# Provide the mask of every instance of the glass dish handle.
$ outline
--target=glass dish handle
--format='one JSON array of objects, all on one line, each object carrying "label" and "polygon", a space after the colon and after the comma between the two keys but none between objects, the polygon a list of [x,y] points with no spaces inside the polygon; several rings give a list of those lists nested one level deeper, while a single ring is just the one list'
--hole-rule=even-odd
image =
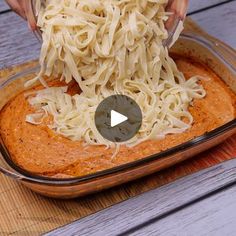
[{"label": "glass dish handle", "polygon": [[4,159],[2,155],[0,153],[0,173],[6,174],[5,175],[17,180],[23,180],[25,177],[22,175],[18,173],[17,173],[12,169],[11,169]]}]

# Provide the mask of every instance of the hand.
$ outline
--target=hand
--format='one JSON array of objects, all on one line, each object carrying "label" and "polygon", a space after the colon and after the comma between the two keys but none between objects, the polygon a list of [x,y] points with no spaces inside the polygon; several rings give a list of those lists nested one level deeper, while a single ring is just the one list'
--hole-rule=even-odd
[{"label": "hand", "polygon": [[[31,9],[30,8],[30,1],[28,0],[6,0],[6,1],[11,8],[19,15],[26,20],[28,20],[29,25],[32,30],[34,30],[37,28],[35,19]],[[185,18],[187,12],[188,4],[189,0],[169,0],[166,11],[170,12],[174,12],[173,16],[170,16],[166,24],[166,29],[171,28],[172,24],[175,20],[176,17],[183,19]]]},{"label": "hand", "polygon": [[7,3],[12,9],[14,11],[23,18],[28,21],[29,27],[33,30],[35,30],[37,28],[35,18],[32,11],[31,7],[30,0],[6,0]]},{"label": "hand", "polygon": [[189,3],[189,0],[169,0],[167,7],[166,6],[166,10],[167,12],[171,12],[174,14],[172,15],[171,15],[166,23],[166,27],[167,29],[171,28],[172,24],[174,23],[176,18],[180,18],[183,21],[186,16],[187,12]]}]

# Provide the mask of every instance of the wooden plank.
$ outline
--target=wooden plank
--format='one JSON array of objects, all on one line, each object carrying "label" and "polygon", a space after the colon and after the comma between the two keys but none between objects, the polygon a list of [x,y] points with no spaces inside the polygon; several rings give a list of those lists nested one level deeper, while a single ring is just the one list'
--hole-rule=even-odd
[{"label": "wooden plank", "polygon": [[221,1],[223,0],[206,0],[208,1],[204,0],[190,0],[189,7],[189,13],[202,9],[206,8],[207,7],[213,6],[217,4],[225,2],[227,0]]},{"label": "wooden plank", "polygon": [[191,16],[191,18],[197,22],[200,26],[201,27],[210,34],[217,38],[218,38],[223,41],[230,45],[234,48],[236,48],[236,23],[235,25],[236,19],[236,1],[232,1],[231,3],[225,4],[219,6]]},{"label": "wooden plank", "polygon": [[[16,187],[13,187],[6,196],[2,209],[3,213],[0,223],[0,228],[5,230],[5,235],[11,234],[30,235],[36,235],[71,221],[92,213],[98,210],[138,194],[142,192],[161,185],[165,183],[170,182],[179,177],[214,164],[231,157],[235,152],[233,148],[235,143],[235,137],[218,147],[202,154],[195,158],[172,168],[129,184],[102,192],[102,193],[76,200],[66,201],[56,201],[49,199],[45,199],[22,188],[22,191],[18,191]],[[3,25],[2,21],[2,14],[0,17],[0,32],[1,36],[7,32],[12,37],[18,36],[19,43],[22,43],[22,47],[17,50],[13,50],[14,41],[9,36],[4,38],[4,42],[0,36],[0,48],[8,52],[3,55],[11,55],[10,59],[4,63],[4,67],[12,65],[11,61],[15,64],[22,63],[16,61],[21,50],[29,54],[28,57],[32,56],[32,52],[34,55],[34,48],[30,49],[29,50],[28,45],[32,40],[32,36],[28,31],[26,24],[22,20],[20,25],[11,14]],[[26,201],[24,206],[18,208],[14,208],[13,200],[21,194]],[[1,177],[1,188],[9,188],[11,182],[5,181],[7,177]],[[7,31],[1,31],[5,23],[9,21]],[[42,212],[44,211],[45,205],[49,211],[43,215]],[[7,215],[6,213],[9,207],[12,207],[12,211]],[[9,221],[9,225],[6,229],[5,221]],[[51,206],[53,205],[56,210],[51,212]],[[13,29],[23,27],[24,27],[24,31],[20,31],[20,29]],[[0,62],[0,68],[2,68],[4,60]],[[33,199],[38,199],[37,204],[31,200]],[[10,43],[6,44],[7,40],[11,40],[13,44]],[[14,22],[17,26],[12,27],[12,22]],[[3,54],[1,50],[0,61]],[[35,59],[38,54],[35,52]],[[8,28],[10,24],[12,28]],[[35,39],[34,43],[38,43]],[[3,49],[2,45],[5,45]]]},{"label": "wooden plank", "polygon": [[9,8],[9,7],[4,0],[0,0],[0,12],[5,11],[11,8]]},{"label": "wooden plank", "polygon": [[[46,236],[59,236],[80,235],[104,235],[129,234],[134,229],[146,224],[146,223],[158,220],[182,207],[187,206],[210,194],[219,189],[236,181],[236,159],[232,160],[188,176],[169,184],[153,190],[136,197],[123,202],[99,212],[68,225],[46,234]],[[236,211],[232,212],[233,216],[236,217]],[[144,236],[150,231],[145,231]],[[225,202],[228,199],[222,198]],[[228,203],[232,203],[232,199],[231,199]],[[114,229],[119,230],[114,233]],[[205,210],[208,206],[206,203]],[[159,234],[151,234],[155,236]]]},{"label": "wooden plank", "polygon": [[[28,28],[26,23],[22,19],[12,12],[0,15],[0,35],[3,37],[0,37],[0,46],[1,50],[0,61],[0,69],[14,65],[23,63],[26,61],[33,60],[38,58],[40,45]],[[199,14],[193,15],[193,19],[197,21],[206,31],[231,45],[231,46],[236,48],[236,40],[235,42],[236,34],[236,1],[230,3],[222,5]]]},{"label": "wooden plank", "polygon": [[[222,3],[222,0],[207,0],[209,1],[201,0],[190,0],[189,12],[191,12],[211,6],[217,4]],[[8,10],[9,8],[9,7],[5,2],[4,0],[0,0],[0,12],[3,11]]]},{"label": "wooden plank", "polygon": [[37,59],[39,54],[40,45],[33,34],[28,28],[27,23],[14,13],[12,12],[8,12],[0,15],[0,47],[1,51],[0,56],[0,68],[9,67],[9,66],[23,63],[26,61]]},{"label": "wooden plank", "polygon": [[153,223],[148,225],[129,234],[129,236],[138,236],[157,235],[161,236],[168,235],[176,235],[177,232],[179,236],[180,235],[187,235],[196,236],[207,235],[209,236],[236,235],[236,229],[235,225],[236,219],[236,185],[226,190],[220,192],[189,207],[183,209],[171,215]]},{"label": "wooden plank", "polygon": [[[207,0],[209,1],[201,0],[190,0],[190,3],[189,12],[191,12],[208,7],[213,5],[218,4],[222,2],[222,0]],[[8,10],[9,8],[9,7],[5,2],[4,0],[0,0],[0,12],[3,11]]]}]

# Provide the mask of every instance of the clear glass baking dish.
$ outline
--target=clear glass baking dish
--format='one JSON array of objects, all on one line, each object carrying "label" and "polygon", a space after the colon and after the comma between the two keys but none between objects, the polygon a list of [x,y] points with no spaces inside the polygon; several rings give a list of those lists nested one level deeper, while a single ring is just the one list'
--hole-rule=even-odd
[{"label": "clear glass baking dish", "polygon": [[[47,196],[58,198],[72,198],[94,192],[127,182],[155,172],[180,162],[214,146],[236,133],[236,118],[234,120],[204,135],[198,137],[190,141],[151,156],[110,169],[82,177],[66,179],[56,179],[38,176],[27,172],[21,169],[14,164],[1,138],[0,139],[0,171],[6,175],[22,183],[34,191]],[[233,49],[221,42],[205,34],[201,34],[185,31],[171,51],[178,54],[191,57],[207,65],[227,83],[236,94],[236,53]],[[24,70],[6,79],[4,83],[0,85],[0,110],[13,97],[24,89],[24,82],[34,76],[40,67],[36,67]]]}]

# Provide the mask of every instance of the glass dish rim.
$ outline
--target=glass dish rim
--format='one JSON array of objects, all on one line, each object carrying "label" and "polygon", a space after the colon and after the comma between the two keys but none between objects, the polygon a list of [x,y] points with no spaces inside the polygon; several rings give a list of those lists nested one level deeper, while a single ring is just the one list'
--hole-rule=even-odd
[{"label": "glass dish rim", "polygon": [[[52,178],[44,176],[37,175],[25,170],[18,166],[12,161],[10,156],[3,142],[0,143],[0,152],[5,161],[16,173],[10,171],[5,169],[0,166],[0,172],[11,177],[27,182],[37,184],[51,185],[58,186],[69,186],[83,183],[90,180],[95,179],[109,175],[116,174],[119,172],[126,171],[130,169],[139,167],[146,164],[150,163],[158,159],[163,159],[175,154],[185,151],[199,145],[216,137],[223,133],[236,128],[236,119],[235,119],[213,130],[195,138],[166,150],[149,156],[144,157],[141,159],[123,164],[118,166],[100,171],[87,175],[77,177],[69,178]],[[236,73],[236,69],[223,58],[220,53],[216,52],[213,47],[213,42],[204,37],[197,35],[194,33],[182,33],[181,38],[189,39],[195,41],[196,41],[206,47],[230,68]],[[26,69],[14,75],[9,77],[7,80],[0,84],[0,90],[4,89],[5,86],[27,74],[35,72],[40,67],[35,65],[34,67]],[[226,45],[224,45],[226,50],[230,50],[230,52],[236,53],[234,49],[232,49]]]}]

